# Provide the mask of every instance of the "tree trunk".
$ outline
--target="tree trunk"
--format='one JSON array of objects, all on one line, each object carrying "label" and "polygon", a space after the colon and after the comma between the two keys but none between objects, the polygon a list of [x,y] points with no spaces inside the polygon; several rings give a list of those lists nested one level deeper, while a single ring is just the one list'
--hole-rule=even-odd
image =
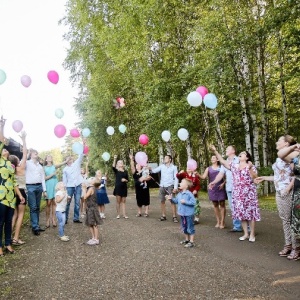
[{"label": "tree trunk", "polygon": [[159,161],[159,165],[162,164],[163,164],[164,160],[164,158],[163,147],[161,143],[160,143],[158,147]]},{"label": "tree trunk", "polygon": [[222,138],[221,130],[219,122],[218,114],[216,110],[214,110],[213,112],[215,123],[216,121],[216,132],[218,139],[217,138],[218,142],[218,145],[221,151],[222,155],[226,154],[225,153],[224,146],[224,142]]}]

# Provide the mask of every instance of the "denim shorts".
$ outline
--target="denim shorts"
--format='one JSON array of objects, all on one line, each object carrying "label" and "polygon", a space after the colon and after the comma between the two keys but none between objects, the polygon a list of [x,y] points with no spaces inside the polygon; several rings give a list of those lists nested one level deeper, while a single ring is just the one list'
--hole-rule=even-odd
[{"label": "denim shorts", "polygon": [[194,223],[194,215],[190,215],[192,216],[181,216],[181,226],[183,233],[189,235],[193,235],[195,234]]}]

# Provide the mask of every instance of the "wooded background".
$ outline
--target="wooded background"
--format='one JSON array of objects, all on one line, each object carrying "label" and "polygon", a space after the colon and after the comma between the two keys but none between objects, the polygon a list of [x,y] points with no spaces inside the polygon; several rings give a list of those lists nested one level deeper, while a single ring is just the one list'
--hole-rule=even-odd
[{"label": "wooded background", "polygon": [[[79,85],[80,93],[76,101],[76,110],[82,121],[79,127],[91,129],[91,134],[88,138],[89,158],[95,169],[106,165],[101,156],[105,150],[112,155],[117,154],[128,163],[128,150],[145,151],[152,162],[159,162],[159,155],[171,153],[180,169],[184,169],[189,155],[199,163],[200,171],[210,164],[210,154],[207,148],[213,142],[223,154],[226,145],[235,144],[239,152],[245,149],[252,153],[254,162],[261,174],[270,173],[270,166],[276,159],[275,141],[282,135],[287,133],[299,139],[299,115],[300,110],[299,91],[300,56],[299,52],[300,36],[300,0],[274,0],[270,1],[254,0],[209,1],[183,0],[111,0],[107,1],[93,0],[70,0],[67,4],[65,17],[61,22],[67,25],[70,31],[63,37],[71,43],[64,66],[71,72],[74,85]],[[202,106],[196,108],[189,105],[186,98],[188,94],[201,85],[205,86],[218,97],[218,106],[214,111]],[[189,138],[185,143],[177,138],[177,130],[185,127],[189,132]],[[124,97],[126,106],[116,110],[112,101],[118,97]],[[149,135],[150,143],[144,147],[138,143],[139,134]],[[165,130],[171,131],[171,140],[166,144],[160,134]],[[115,127],[115,132],[111,137],[105,132],[108,126]],[[125,134],[119,133],[118,128],[122,123],[128,128]]]}]

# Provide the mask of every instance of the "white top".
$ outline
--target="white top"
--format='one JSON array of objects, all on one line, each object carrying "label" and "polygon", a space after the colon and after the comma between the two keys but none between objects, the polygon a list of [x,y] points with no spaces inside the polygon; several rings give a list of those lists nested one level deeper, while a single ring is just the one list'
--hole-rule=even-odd
[{"label": "white top", "polygon": [[172,164],[168,165],[163,164],[159,166],[152,170],[152,173],[156,173],[161,172],[161,176],[160,185],[161,187],[165,187],[174,186],[174,190],[178,188],[178,180],[176,176],[177,172],[178,174],[177,168],[176,166]]},{"label": "white top", "polygon": [[67,193],[68,192],[59,190],[57,191],[55,196],[60,196],[64,195],[64,197],[60,202],[56,202],[56,211],[63,212],[65,212],[67,204]]},{"label": "white top", "polygon": [[46,190],[45,179],[45,175],[43,167],[41,166],[39,162],[36,161],[36,162],[30,159],[26,163],[26,184],[42,184],[43,189],[44,193]]}]

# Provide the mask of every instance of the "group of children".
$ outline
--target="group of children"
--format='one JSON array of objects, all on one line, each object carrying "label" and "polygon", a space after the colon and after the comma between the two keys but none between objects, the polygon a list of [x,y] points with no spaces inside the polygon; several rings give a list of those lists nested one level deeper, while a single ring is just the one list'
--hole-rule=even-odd
[{"label": "group of children", "polygon": [[[102,224],[103,220],[105,217],[104,211],[105,205],[109,203],[109,199],[107,195],[106,188],[106,176],[102,176],[101,171],[97,171],[95,177],[91,177],[85,180],[82,196],[82,210],[86,210],[85,217],[85,225],[89,226],[91,234],[91,239],[86,243],[89,245],[99,245],[99,236],[98,225]],[[56,215],[58,222],[58,230],[59,236],[61,241],[69,241],[70,239],[66,234],[65,236],[64,230],[66,219],[66,208],[68,201],[72,200],[68,197],[66,189],[62,181],[57,183],[55,190],[56,190],[55,198],[56,206]]]}]

